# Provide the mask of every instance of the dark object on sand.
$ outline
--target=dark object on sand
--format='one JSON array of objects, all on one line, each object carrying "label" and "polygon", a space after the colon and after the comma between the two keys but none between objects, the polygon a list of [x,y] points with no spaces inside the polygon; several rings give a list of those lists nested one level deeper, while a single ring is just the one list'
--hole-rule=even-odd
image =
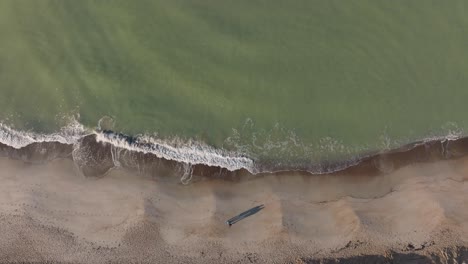
[{"label": "dark object on sand", "polygon": [[264,204],[257,206],[250,209],[226,221],[226,223],[230,226],[243,219],[257,213],[258,212],[263,209],[264,209]]}]

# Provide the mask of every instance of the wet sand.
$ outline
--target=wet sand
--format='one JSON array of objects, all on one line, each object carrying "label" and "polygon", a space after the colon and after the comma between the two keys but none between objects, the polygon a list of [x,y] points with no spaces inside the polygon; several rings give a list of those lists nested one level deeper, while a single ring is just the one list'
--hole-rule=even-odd
[{"label": "wet sand", "polygon": [[[101,178],[83,177],[70,159],[57,159],[41,164],[33,164],[1,157],[0,168],[0,262],[42,262],[47,261],[101,263],[105,261],[121,262],[198,263],[282,263],[295,262],[313,263],[320,260],[325,263],[385,263],[389,260],[419,259],[424,262],[461,263],[468,259],[468,158],[409,165],[379,176],[351,175],[273,175],[238,181],[202,179],[186,185],[162,178],[151,177],[120,169],[112,170]],[[266,208],[236,223],[229,228],[225,220],[262,203]]]}]

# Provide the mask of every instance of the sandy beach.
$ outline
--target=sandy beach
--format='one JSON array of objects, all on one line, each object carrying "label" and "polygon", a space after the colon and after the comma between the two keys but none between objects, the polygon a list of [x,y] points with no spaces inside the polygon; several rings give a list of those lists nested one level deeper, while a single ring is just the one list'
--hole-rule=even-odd
[{"label": "sandy beach", "polygon": [[[413,164],[384,175],[374,176],[339,175],[309,176],[300,175],[266,176],[244,181],[231,181],[207,179],[184,185],[171,178],[144,176],[116,168],[100,178],[85,177],[79,173],[71,159],[58,159],[42,164],[33,164],[1,157],[0,186],[0,262],[76,262],[99,263],[105,262],[202,263],[386,263],[397,263],[462,263],[468,259],[468,158],[430,163]],[[228,227],[226,220],[250,208],[263,204],[266,208]]]}]

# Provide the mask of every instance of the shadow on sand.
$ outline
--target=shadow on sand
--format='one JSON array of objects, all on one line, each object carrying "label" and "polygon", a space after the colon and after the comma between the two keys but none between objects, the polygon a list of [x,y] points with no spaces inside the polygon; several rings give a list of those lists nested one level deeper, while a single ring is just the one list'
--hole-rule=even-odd
[{"label": "shadow on sand", "polygon": [[263,205],[256,206],[248,210],[243,212],[236,216],[226,221],[226,225],[227,224],[230,226],[245,218],[257,213],[258,212],[263,209],[264,209],[264,205],[262,204]]}]

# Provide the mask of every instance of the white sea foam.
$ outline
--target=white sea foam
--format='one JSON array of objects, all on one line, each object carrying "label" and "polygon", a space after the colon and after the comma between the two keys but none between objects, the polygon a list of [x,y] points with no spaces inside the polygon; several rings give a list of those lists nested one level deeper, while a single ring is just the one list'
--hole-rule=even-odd
[{"label": "white sea foam", "polygon": [[116,147],[144,153],[151,153],[157,157],[193,165],[198,164],[221,167],[233,171],[241,169],[245,169],[252,173],[255,173],[254,164],[253,160],[246,157],[238,156],[234,154],[207,146],[198,142],[188,142],[174,146],[165,141],[147,136],[140,137],[131,142],[126,138],[117,134],[109,133],[95,132],[97,136],[97,141],[108,143]]},{"label": "white sea foam", "polygon": [[34,143],[49,142],[58,142],[64,144],[74,144],[82,137],[87,133],[85,127],[75,120],[72,120],[68,125],[62,128],[58,132],[50,134],[44,134],[36,133],[28,131],[19,131],[12,128],[4,124],[0,123],[0,143],[7,145],[13,148],[18,149],[22,148]]},{"label": "white sea foam", "polygon": [[[222,167],[232,171],[240,169],[246,169],[253,173],[253,160],[220,150],[215,149],[200,143],[189,142],[178,146],[174,146],[167,142],[147,136],[137,138],[134,142],[130,143],[123,137],[112,133],[103,133],[98,131],[94,131],[98,141],[109,143],[115,147],[135,151],[154,154],[158,157],[194,165],[199,164]],[[69,124],[56,133],[46,134],[36,133],[28,131],[19,131],[14,129],[7,125],[0,123],[0,143],[4,144],[16,149],[20,149],[34,143],[49,142],[55,142],[72,145],[77,143],[80,138],[90,134],[81,123],[73,119]],[[116,149],[112,154],[118,154]]]}]

